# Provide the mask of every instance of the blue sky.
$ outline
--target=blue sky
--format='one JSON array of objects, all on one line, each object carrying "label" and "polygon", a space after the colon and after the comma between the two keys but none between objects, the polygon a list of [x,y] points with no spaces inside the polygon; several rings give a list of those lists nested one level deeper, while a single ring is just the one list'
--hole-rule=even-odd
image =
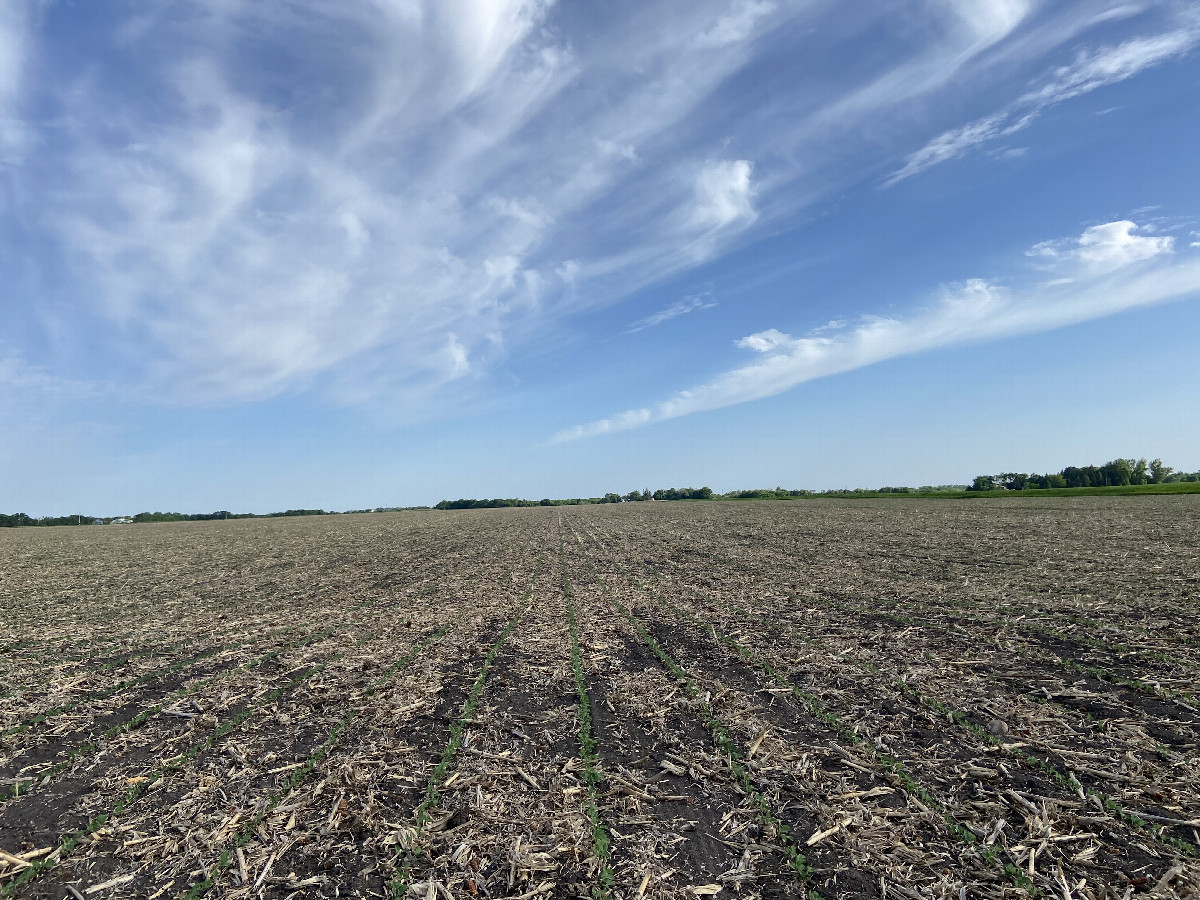
[{"label": "blue sky", "polygon": [[827,487],[963,482],[984,471],[1053,469],[1131,455],[1160,456],[1178,468],[1200,469],[1200,360],[1195,341],[1200,283],[1200,14],[1193,2],[934,0],[864,4],[739,0],[552,3],[548,0],[212,0],[166,4],[6,0],[0,14],[0,510],[44,514],[420,504],[456,496],[576,496],[671,485]]}]

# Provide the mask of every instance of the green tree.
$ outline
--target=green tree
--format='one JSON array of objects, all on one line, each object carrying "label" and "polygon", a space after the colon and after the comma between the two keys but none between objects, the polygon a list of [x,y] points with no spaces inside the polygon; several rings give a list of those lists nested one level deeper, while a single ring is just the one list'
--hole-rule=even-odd
[{"label": "green tree", "polygon": [[1147,462],[1145,458],[1141,458],[1134,462],[1131,460],[1127,461],[1132,463],[1131,479],[1130,484],[1140,485],[1148,483],[1149,477],[1147,470]]},{"label": "green tree", "polygon": [[992,476],[984,475],[979,475],[974,478],[972,483],[966,490],[979,492],[986,491],[990,491],[994,489],[996,485]]},{"label": "green tree", "polygon": [[1117,458],[1105,464],[1101,469],[1103,484],[1107,486],[1124,486],[1132,483],[1134,461],[1121,458]]},{"label": "green tree", "polygon": [[1174,471],[1172,467],[1164,465],[1160,458],[1155,458],[1149,465],[1149,483],[1156,484],[1164,482]]}]

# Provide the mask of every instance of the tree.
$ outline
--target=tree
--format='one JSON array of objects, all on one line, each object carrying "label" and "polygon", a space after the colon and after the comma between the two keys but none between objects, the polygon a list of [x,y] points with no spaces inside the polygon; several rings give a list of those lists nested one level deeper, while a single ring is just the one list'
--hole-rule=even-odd
[{"label": "tree", "polygon": [[1124,486],[1132,483],[1133,469],[1133,461],[1122,458],[1117,458],[1105,464],[1101,469],[1103,484],[1107,486]]},{"label": "tree", "polygon": [[995,483],[992,476],[984,475],[979,475],[974,478],[972,483],[966,490],[971,491],[980,492],[985,491],[992,491],[995,487]]},{"label": "tree", "polygon": [[1086,472],[1078,467],[1070,466],[1063,469],[1060,474],[1066,483],[1066,486],[1071,488],[1086,487],[1090,486],[1090,480]]},{"label": "tree", "polygon": [[1174,472],[1173,468],[1169,466],[1165,466],[1160,458],[1156,458],[1149,464],[1149,483],[1155,484],[1162,483]]},{"label": "tree", "polygon": [[[1130,483],[1137,485],[1148,483],[1147,461],[1144,457],[1132,464],[1132,469]],[[1131,459],[1127,462],[1134,462]]]},{"label": "tree", "polygon": [[618,494],[611,492],[604,495],[601,502],[608,503],[618,503],[622,502],[622,497]]}]

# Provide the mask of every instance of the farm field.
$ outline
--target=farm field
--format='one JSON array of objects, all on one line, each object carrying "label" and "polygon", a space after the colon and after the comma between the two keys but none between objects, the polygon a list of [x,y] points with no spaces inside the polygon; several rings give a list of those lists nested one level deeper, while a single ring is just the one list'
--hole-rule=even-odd
[{"label": "farm field", "polygon": [[0,898],[620,898],[1057,898],[1063,900],[1200,896],[1200,496],[1111,498],[653,503],[0,531]]}]

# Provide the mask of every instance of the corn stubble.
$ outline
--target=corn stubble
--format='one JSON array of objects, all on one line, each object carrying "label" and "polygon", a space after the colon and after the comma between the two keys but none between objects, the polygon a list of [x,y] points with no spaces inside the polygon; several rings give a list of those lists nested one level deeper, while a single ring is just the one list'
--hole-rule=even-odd
[{"label": "corn stubble", "polygon": [[1059,898],[1063,900],[1200,897],[1200,626],[1200,504],[1188,496],[1024,502],[854,501],[655,503],[149,525],[125,528],[29,529],[0,534],[0,897],[168,898],[481,897],[683,900],[687,898]]}]

